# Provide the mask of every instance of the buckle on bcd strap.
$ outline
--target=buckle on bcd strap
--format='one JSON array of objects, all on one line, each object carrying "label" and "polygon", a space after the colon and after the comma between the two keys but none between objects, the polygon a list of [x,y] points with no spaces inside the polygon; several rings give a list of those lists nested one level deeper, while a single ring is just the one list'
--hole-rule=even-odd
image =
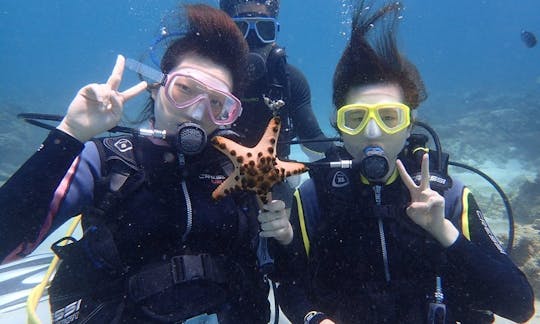
[{"label": "buckle on bcd strap", "polygon": [[164,290],[176,285],[195,280],[205,280],[217,283],[225,283],[227,277],[225,271],[226,260],[222,257],[205,254],[198,255],[181,255],[172,257],[168,262],[143,270],[131,276],[128,280],[128,285],[129,293],[132,299],[138,302]]},{"label": "buckle on bcd strap", "polygon": [[200,255],[186,255],[176,256],[171,258],[171,268],[172,276],[174,284],[182,283],[182,282],[200,279],[206,278],[205,266],[205,262],[208,268],[208,262],[203,261],[209,256],[206,254],[202,254]]}]

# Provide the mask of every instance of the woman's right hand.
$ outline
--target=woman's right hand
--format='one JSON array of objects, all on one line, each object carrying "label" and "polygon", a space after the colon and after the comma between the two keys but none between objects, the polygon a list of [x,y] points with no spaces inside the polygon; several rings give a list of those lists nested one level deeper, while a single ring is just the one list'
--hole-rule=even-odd
[{"label": "woman's right hand", "polygon": [[280,200],[273,200],[261,207],[263,208],[259,211],[258,220],[260,222],[261,232],[258,234],[262,237],[272,237],[277,240],[280,244],[285,245],[289,244],[293,238],[293,230],[289,220],[290,216],[290,209],[287,209],[284,202]]},{"label": "woman's right hand", "polygon": [[121,55],[119,55],[111,75],[105,84],[90,84],[80,89],[76,96],[69,106],[67,113],[57,128],[84,143],[95,136],[116,126],[119,122],[123,112],[124,103],[144,91],[147,87],[147,83],[144,81],[122,92],[117,92],[121,82],[125,64],[125,58]]}]

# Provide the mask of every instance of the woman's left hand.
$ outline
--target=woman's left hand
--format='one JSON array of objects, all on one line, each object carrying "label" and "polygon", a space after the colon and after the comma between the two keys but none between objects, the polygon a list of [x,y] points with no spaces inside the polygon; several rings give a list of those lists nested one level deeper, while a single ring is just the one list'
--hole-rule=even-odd
[{"label": "woman's left hand", "polygon": [[292,227],[289,221],[290,213],[290,209],[285,208],[285,203],[280,200],[273,200],[267,204],[263,205],[258,217],[258,221],[260,222],[261,228],[260,236],[265,237],[274,237],[280,244],[287,245],[292,241],[293,235]]},{"label": "woman's left hand", "polygon": [[432,235],[445,247],[447,247],[454,243],[460,233],[455,227],[444,215],[445,207],[445,199],[438,193],[430,188],[429,157],[428,153],[424,155],[422,160],[420,186],[416,184],[408,173],[400,160],[395,161],[402,180],[410,192],[411,199],[411,203],[406,211],[408,216],[417,224]]}]

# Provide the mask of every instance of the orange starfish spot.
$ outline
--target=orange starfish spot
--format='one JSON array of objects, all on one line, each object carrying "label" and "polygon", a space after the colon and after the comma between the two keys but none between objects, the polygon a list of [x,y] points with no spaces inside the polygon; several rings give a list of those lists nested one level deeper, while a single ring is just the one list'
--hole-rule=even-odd
[{"label": "orange starfish spot", "polygon": [[307,167],[303,164],[298,162],[287,162],[279,160],[276,156],[276,149],[277,141],[281,124],[279,117],[274,117],[270,121],[264,134],[259,142],[256,146],[251,148],[245,147],[229,139],[219,136],[214,137],[211,141],[214,147],[229,157],[235,167],[234,171],[230,174],[226,180],[216,188],[212,194],[213,199],[219,199],[237,190],[247,190],[255,192],[264,204],[268,203],[271,188],[277,183],[284,181],[286,177],[295,174],[300,174],[307,171]]}]

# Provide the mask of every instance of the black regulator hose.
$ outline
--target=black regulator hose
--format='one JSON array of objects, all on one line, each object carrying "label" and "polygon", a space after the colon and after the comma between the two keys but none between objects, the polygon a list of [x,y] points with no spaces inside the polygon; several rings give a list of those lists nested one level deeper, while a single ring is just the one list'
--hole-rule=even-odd
[{"label": "black regulator hose", "polygon": [[440,142],[439,138],[437,134],[432,127],[427,124],[423,122],[417,121],[415,121],[414,124],[423,128],[429,133],[433,140],[437,153],[437,162],[438,160],[437,170],[438,172],[443,173],[442,166],[442,146]]},{"label": "black regulator hose", "polygon": [[[56,128],[56,126],[51,125],[41,121],[42,120],[59,122],[65,117],[61,115],[48,114],[32,113],[20,113],[16,116],[28,123],[48,130],[52,130]],[[116,126],[107,131],[109,132],[116,133],[121,133],[136,134],[137,130],[127,127],[120,126]]]},{"label": "black regulator hose", "polygon": [[55,126],[42,122],[39,120],[55,121],[60,122],[63,118],[63,116],[59,115],[46,114],[32,113],[20,113],[16,116],[19,118],[30,124],[49,130],[51,130],[55,129]]},{"label": "black regulator hose", "polygon": [[[515,230],[513,212],[508,198],[502,189],[493,179],[483,172],[475,168],[465,164],[459,162],[449,161],[448,164],[466,169],[475,173],[482,177],[492,185],[498,193],[503,201],[508,217],[508,242],[507,244],[506,251],[509,255],[513,248]],[[425,123],[417,121],[415,121],[414,124],[423,128],[429,133],[433,140],[436,148],[438,161],[438,171],[442,173],[442,163],[439,162],[442,161],[442,146],[438,136],[434,129]]]}]

